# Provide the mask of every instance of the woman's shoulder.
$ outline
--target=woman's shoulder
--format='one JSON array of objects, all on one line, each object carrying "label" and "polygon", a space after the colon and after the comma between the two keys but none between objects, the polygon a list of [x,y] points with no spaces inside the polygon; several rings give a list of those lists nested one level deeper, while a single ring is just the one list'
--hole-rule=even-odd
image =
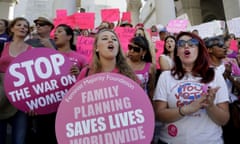
[{"label": "woman's shoulder", "polygon": [[158,56],[160,57],[158,58],[164,58],[169,57],[167,55],[163,54],[162,54]]},{"label": "woman's shoulder", "polygon": [[167,61],[167,62],[171,61],[171,59],[168,55],[162,54],[159,56],[159,60],[162,61]]}]

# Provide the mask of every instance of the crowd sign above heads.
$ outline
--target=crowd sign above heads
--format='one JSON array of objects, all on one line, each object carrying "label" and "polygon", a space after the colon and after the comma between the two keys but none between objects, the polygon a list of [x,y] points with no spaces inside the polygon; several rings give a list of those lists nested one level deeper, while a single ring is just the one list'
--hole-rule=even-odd
[{"label": "crowd sign above heads", "polygon": [[120,13],[119,9],[102,9],[101,11],[101,15],[102,21],[106,21],[111,22],[119,21],[120,19]]},{"label": "crowd sign above heads", "polygon": [[124,12],[122,13],[122,17],[121,21],[124,22],[122,21],[126,21],[130,23],[131,23],[131,12]]},{"label": "crowd sign above heads", "polygon": [[118,144],[122,143],[127,144],[149,144],[153,136],[154,124],[154,115],[152,106],[149,98],[140,86],[132,80],[122,75],[114,73],[99,73],[101,74],[96,74],[83,79],[75,84],[66,95],[60,104],[57,112],[55,129],[57,138],[59,144]]},{"label": "crowd sign above heads", "polygon": [[225,29],[225,22],[220,20],[215,20],[210,22],[199,24],[201,25],[196,25],[189,28],[188,30],[191,31],[195,29],[199,31],[199,36],[200,34],[201,38],[205,38],[210,37],[221,35],[224,33]]},{"label": "crowd sign above heads", "polygon": [[67,15],[67,10],[65,9],[57,9],[56,12],[56,17],[59,18],[67,17],[68,13]]},{"label": "crowd sign above heads", "polygon": [[[60,17],[56,17],[54,20],[54,25],[56,26],[60,24],[65,24],[69,25],[73,28],[90,29],[94,29],[95,27],[94,23],[95,17],[95,13],[75,13],[69,16],[63,17],[65,16]],[[57,14],[60,15],[61,15],[61,13]]]},{"label": "crowd sign above heads", "polygon": [[20,110],[26,112],[33,111],[39,114],[45,114],[49,113],[56,112],[57,108],[63,97],[74,84],[76,81],[76,77],[70,74],[70,69],[72,65],[69,59],[61,54],[57,51],[52,49],[46,48],[40,48],[34,49],[28,51],[21,54],[12,61],[6,73],[5,72],[4,85],[5,91],[8,98],[11,103]]},{"label": "crowd sign above heads", "polygon": [[[95,13],[91,12],[78,13],[78,12],[71,15],[67,15],[67,13],[66,9],[59,9],[57,10],[56,11],[56,18],[54,18],[54,25],[56,26],[63,23],[66,24],[70,25],[72,28],[89,29],[94,29],[95,27]],[[120,12],[118,8],[114,8],[116,9],[102,9],[101,12],[101,17],[102,21],[115,22],[120,20]],[[131,14],[128,12],[124,13],[123,12],[124,19],[132,21],[131,20]]]},{"label": "crowd sign above heads", "polygon": [[91,62],[92,54],[93,56],[92,52],[93,54],[94,38],[92,37],[78,36],[77,39],[76,48],[78,53],[85,56],[87,58],[88,62]]},{"label": "crowd sign above heads", "polygon": [[176,19],[172,20],[168,23],[167,27],[166,27],[168,32],[173,33],[178,33],[182,31],[186,31],[189,21],[185,19]]},{"label": "crowd sign above heads", "polygon": [[116,27],[115,30],[116,34],[117,34],[122,47],[124,52],[127,52],[128,48],[128,45],[131,38],[133,38],[136,30],[135,28],[125,27]]},{"label": "crowd sign above heads", "polygon": [[240,22],[240,17],[236,17],[238,18],[234,18],[232,19],[227,21],[227,24],[229,33],[233,33],[236,37],[240,37],[240,30],[239,26]]}]

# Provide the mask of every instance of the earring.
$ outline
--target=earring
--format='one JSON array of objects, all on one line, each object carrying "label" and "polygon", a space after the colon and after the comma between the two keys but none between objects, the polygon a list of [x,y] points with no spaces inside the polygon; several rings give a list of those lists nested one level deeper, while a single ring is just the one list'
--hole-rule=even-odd
[{"label": "earring", "polygon": [[97,49],[94,51],[98,52],[100,50]]},{"label": "earring", "polygon": [[142,61],[144,59],[145,55],[142,55]]}]

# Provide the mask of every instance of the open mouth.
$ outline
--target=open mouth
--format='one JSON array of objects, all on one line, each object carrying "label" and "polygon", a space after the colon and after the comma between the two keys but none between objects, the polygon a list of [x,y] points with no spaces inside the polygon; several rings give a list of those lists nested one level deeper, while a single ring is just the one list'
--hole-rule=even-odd
[{"label": "open mouth", "polygon": [[54,37],[54,41],[58,40],[58,38],[56,37]]},{"label": "open mouth", "polygon": [[184,53],[185,56],[189,56],[191,54],[189,50],[185,50]]},{"label": "open mouth", "polygon": [[115,48],[114,47],[113,45],[109,45],[108,48],[109,49],[111,50]]}]

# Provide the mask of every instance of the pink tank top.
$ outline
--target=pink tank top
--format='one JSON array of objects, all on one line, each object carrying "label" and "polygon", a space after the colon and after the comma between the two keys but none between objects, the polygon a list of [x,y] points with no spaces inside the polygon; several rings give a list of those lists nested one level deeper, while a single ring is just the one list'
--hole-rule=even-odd
[{"label": "pink tank top", "polygon": [[[0,59],[0,71],[1,73],[5,73],[8,67],[14,58],[15,60],[15,57],[11,56],[9,51],[9,47],[10,43],[8,42],[9,43],[5,43]],[[29,45],[27,49],[28,50],[32,49],[32,46]]]},{"label": "pink tank top", "polygon": [[149,80],[149,72],[151,64],[152,63],[146,63],[144,68],[141,70],[139,70],[135,71],[136,76],[137,76],[140,81],[142,86],[143,86],[145,92],[148,93],[147,85]]}]

